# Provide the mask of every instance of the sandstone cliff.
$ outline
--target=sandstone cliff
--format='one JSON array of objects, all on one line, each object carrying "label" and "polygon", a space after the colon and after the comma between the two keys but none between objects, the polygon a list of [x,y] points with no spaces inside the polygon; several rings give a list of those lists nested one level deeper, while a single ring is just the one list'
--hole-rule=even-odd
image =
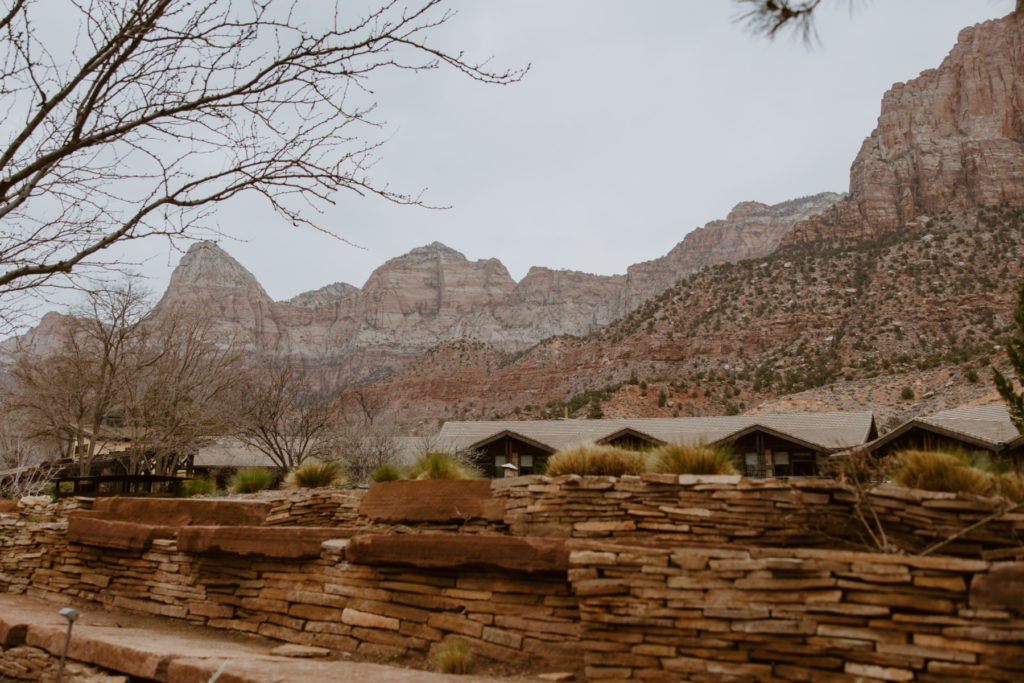
[{"label": "sandstone cliff", "polygon": [[958,42],[938,68],[924,71],[916,79],[896,84],[884,95],[877,127],[864,142],[851,168],[849,197],[821,215],[797,225],[784,242],[795,243],[833,237],[861,239],[874,239],[923,215],[998,204],[1024,205],[1024,24],[1009,16],[964,29],[959,35]]},{"label": "sandstone cliff", "polygon": [[826,192],[769,206],[758,202],[744,202],[737,204],[724,220],[716,220],[692,231],[666,255],[658,259],[633,265],[628,268],[626,298],[628,310],[634,308],[655,293],[665,290],[681,278],[696,272],[702,267],[764,256],[774,251],[784,237],[797,223],[823,211],[842,199],[842,195]]}]

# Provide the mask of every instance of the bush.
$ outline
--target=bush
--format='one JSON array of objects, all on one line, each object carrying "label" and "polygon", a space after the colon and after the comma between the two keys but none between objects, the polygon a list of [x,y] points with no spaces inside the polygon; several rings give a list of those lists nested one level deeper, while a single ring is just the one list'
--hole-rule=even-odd
[{"label": "bush", "polygon": [[911,400],[915,398],[915,393],[913,389],[909,386],[905,386],[901,391],[900,397],[904,400]]},{"label": "bush", "polygon": [[674,444],[669,443],[661,446],[652,451],[651,455],[653,467],[656,472],[679,474],[719,474],[728,475],[737,473],[732,454],[727,449],[698,445]]},{"label": "bush", "polygon": [[211,478],[198,478],[196,479],[188,479],[182,482],[179,491],[180,496],[186,498],[202,495],[210,495],[216,491],[216,482]]},{"label": "bush", "polygon": [[308,460],[299,466],[292,469],[285,478],[283,487],[291,489],[304,488],[320,488],[338,485],[345,482],[345,478],[342,469],[338,463],[330,461],[325,462],[314,460]]},{"label": "bush", "polygon": [[473,655],[471,648],[465,640],[458,638],[452,638],[435,646],[432,650],[429,658],[430,662],[439,672],[453,674],[463,674],[468,673]]},{"label": "bush", "polygon": [[1007,472],[996,477],[996,484],[999,494],[1008,499],[1017,503],[1024,503],[1024,474],[1017,472]]},{"label": "bush", "polygon": [[274,474],[265,468],[244,468],[239,470],[228,480],[228,488],[234,493],[254,493],[271,487],[274,481]]},{"label": "bush", "polygon": [[552,455],[547,462],[547,475],[554,476],[566,474],[620,476],[626,474],[639,474],[647,470],[646,456],[642,453],[608,445],[584,444],[563,449]]},{"label": "bush", "polygon": [[371,475],[372,482],[394,481],[402,479],[402,473],[397,467],[389,463],[385,463],[374,470]]},{"label": "bush", "polygon": [[993,494],[996,487],[995,477],[991,474],[971,466],[970,462],[964,456],[940,451],[906,450],[894,454],[897,469],[894,474],[895,481],[907,487],[935,491],[957,493],[968,493],[985,496]]},{"label": "bush", "polygon": [[480,473],[476,468],[447,453],[432,452],[425,455],[417,460],[408,470],[408,477],[412,479],[470,479],[479,477]]}]

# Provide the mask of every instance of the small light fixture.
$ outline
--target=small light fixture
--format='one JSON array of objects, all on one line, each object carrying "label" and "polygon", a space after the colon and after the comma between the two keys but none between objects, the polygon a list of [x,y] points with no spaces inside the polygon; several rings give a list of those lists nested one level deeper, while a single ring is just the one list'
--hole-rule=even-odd
[{"label": "small light fixture", "polygon": [[67,619],[68,626],[65,643],[59,664],[56,680],[57,683],[61,682],[65,662],[70,642],[72,626],[80,615],[78,611],[69,607],[59,609],[59,614]]}]

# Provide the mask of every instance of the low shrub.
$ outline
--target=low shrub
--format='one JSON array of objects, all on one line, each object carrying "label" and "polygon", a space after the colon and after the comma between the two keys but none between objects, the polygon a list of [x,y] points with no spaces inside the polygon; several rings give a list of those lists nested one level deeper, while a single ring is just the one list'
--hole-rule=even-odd
[{"label": "low shrub", "polygon": [[292,469],[284,479],[283,488],[295,489],[300,488],[320,488],[338,485],[345,482],[345,478],[341,467],[337,462],[327,461],[308,460],[299,466]]},{"label": "low shrub", "polygon": [[197,478],[195,479],[188,479],[182,482],[179,491],[180,497],[189,498],[195,496],[213,494],[216,490],[216,482],[211,478]]},{"label": "low shrub", "polygon": [[653,450],[650,455],[654,471],[663,473],[680,474],[693,474],[726,475],[737,474],[732,455],[728,450],[702,445],[693,445],[669,443],[661,446]]},{"label": "low shrub", "polygon": [[998,475],[996,478],[996,484],[998,493],[1009,500],[1019,503],[1024,503],[1024,473],[1012,471]]},{"label": "low shrub", "polygon": [[460,638],[451,638],[433,647],[428,660],[439,672],[451,674],[464,674],[469,672],[473,657],[473,653],[468,643]]},{"label": "low shrub", "polygon": [[271,487],[274,482],[274,474],[265,468],[244,468],[238,470],[230,479],[228,483],[228,488],[234,493],[254,493]]},{"label": "low shrub", "polygon": [[480,473],[476,468],[447,453],[432,452],[425,455],[412,464],[408,470],[408,478],[413,479],[470,479],[479,477]]},{"label": "low shrub", "polygon": [[402,479],[402,473],[394,464],[386,463],[376,468],[371,474],[372,481],[376,482],[393,481]]},{"label": "low shrub", "polygon": [[896,469],[893,476],[896,482],[908,487],[933,491],[957,493],[969,493],[984,496],[994,494],[996,487],[995,476],[972,466],[964,456],[940,451],[906,450],[895,453]]},{"label": "low shrub", "polygon": [[590,444],[583,444],[559,450],[548,459],[546,472],[550,477],[567,474],[588,475],[619,476],[626,474],[639,474],[647,470],[647,458],[644,453],[608,445]]}]

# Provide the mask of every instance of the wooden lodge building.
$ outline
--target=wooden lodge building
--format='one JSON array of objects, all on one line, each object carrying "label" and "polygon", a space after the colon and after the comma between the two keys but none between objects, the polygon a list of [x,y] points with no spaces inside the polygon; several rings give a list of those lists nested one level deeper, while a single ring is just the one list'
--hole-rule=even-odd
[{"label": "wooden lodge building", "polygon": [[970,455],[1004,460],[1018,467],[1024,464],[1024,436],[1019,433],[1010,420],[1006,404],[1000,403],[994,405],[956,408],[910,420],[867,445],[871,452],[881,457],[906,449],[934,449],[960,451]]},{"label": "wooden lodge building", "polygon": [[879,436],[872,412],[846,412],[796,413],[712,417],[579,420],[446,422],[437,440],[440,447],[448,452],[471,452],[486,477],[502,477],[506,472],[521,475],[542,473],[548,457],[560,449],[584,443],[610,444],[636,450],[652,448],[665,443],[728,445],[740,459],[741,470],[749,477],[815,476],[822,474],[823,466],[830,455],[866,444]]}]

